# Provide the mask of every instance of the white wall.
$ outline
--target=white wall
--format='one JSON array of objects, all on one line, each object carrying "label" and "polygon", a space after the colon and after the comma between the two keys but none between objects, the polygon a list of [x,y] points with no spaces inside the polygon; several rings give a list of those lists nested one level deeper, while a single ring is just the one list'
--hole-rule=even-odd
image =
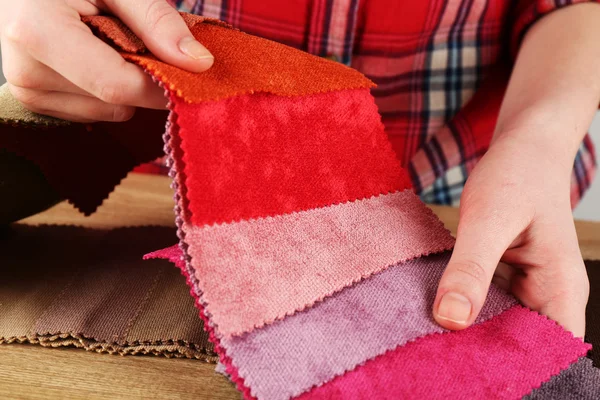
[{"label": "white wall", "polygon": [[[575,217],[580,219],[600,221],[600,171],[596,176],[593,184],[589,192],[585,196],[581,203],[579,204],[574,213]],[[600,111],[594,120],[590,129],[594,143],[595,143],[600,157]],[[5,79],[0,71],[0,84],[4,83]]]}]

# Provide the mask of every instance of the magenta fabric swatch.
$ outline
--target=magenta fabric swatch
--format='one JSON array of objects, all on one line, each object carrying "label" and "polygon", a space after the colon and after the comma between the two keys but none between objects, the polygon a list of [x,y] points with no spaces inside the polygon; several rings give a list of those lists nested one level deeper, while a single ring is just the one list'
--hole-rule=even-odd
[{"label": "magenta fabric swatch", "polygon": [[[254,396],[260,399],[283,400],[299,395],[314,386],[322,384],[368,360],[417,338],[431,333],[444,331],[432,318],[431,312],[438,282],[450,258],[450,252],[414,259],[389,268],[316,304],[310,309],[241,336],[221,339],[221,344]],[[517,304],[514,298],[492,284],[487,300],[477,321],[482,322]]]},{"label": "magenta fabric swatch", "polygon": [[178,244],[177,244],[170,247],[151,252],[143,256],[143,260],[156,259],[164,259],[169,261],[174,264],[180,269],[184,269],[185,267],[184,253],[183,252]]},{"label": "magenta fabric swatch", "polygon": [[462,331],[432,334],[392,350],[337,378],[298,397],[303,400],[314,399],[395,399],[404,398],[427,399],[518,399],[559,373],[587,353],[591,346],[566,331],[555,322],[521,306],[517,305],[488,321]]},{"label": "magenta fabric swatch", "polygon": [[424,255],[451,249],[455,241],[431,210],[427,208],[410,189],[401,192],[295,213],[227,224],[200,227],[184,224],[185,241],[189,246],[188,253],[202,292],[202,299],[218,334],[227,337],[244,333],[304,309],[332,294],[396,263]]}]

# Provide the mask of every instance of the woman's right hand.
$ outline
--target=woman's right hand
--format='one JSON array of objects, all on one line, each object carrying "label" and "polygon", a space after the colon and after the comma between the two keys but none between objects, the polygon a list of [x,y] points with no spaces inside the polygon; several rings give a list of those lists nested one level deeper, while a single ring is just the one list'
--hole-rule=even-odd
[{"label": "woman's right hand", "polygon": [[63,119],[79,122],[108,121],[123,121],[132,117],[136,107],[163,109],[167,106],[163,91],[141,68],[124,60],[117,51],[94,36],[89,28],[81,21],[81,17],[101,14],[111,14],[121,19],[145,44],[152,53],[163,61],[192,72],[201,72],[210,68],[214,60],[208,50],[195,40],[178,12],[164,0],[0,0],[0,34],[3,70],[11,91],[15,98],[31,111]]}]

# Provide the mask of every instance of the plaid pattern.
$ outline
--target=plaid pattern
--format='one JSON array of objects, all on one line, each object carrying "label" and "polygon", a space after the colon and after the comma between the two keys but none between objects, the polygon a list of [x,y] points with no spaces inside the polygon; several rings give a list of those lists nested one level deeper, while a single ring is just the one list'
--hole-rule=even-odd
[{"label": "plaid pattern", "polygon": [[[556,9],[583,1],[578,0],[449,0],[410,1],[398,0],[297,0],[289,3],[276,0],[170,0],[179,10],[221,19],[246,32],[281,42],[321,56],[337,60],[361,71],[378,85],[373,93],[391,142],[404,167],[408,168],[416,190],[426,202],[442,204],[457,204],[467,177],[489,146],[504,90],[508,81],[510,62],[516,54],[520,41],[528,27],[544,15]],[[592,181],[596,164],[593,142],[586,136],[575,158],[571,189],[572,205],[576,205]]]}]

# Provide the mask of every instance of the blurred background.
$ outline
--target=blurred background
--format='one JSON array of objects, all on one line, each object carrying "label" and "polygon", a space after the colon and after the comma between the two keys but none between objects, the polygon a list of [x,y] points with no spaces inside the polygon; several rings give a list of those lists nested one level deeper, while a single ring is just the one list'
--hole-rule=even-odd
[{"label": "blurred background", "polygon": [[[595,178],[594,183],[574,212],[575,218],[579,219],[600,221],[600,173],[598,173]],[[600,111],[595,118],[590,129],[591,135],[598,152],[600,155]],[[0,63],[0,84],[4,84],[5,80],[1,70],[1,60]],[[1,48],[0,50],[0,57],[1,55]]]}]

